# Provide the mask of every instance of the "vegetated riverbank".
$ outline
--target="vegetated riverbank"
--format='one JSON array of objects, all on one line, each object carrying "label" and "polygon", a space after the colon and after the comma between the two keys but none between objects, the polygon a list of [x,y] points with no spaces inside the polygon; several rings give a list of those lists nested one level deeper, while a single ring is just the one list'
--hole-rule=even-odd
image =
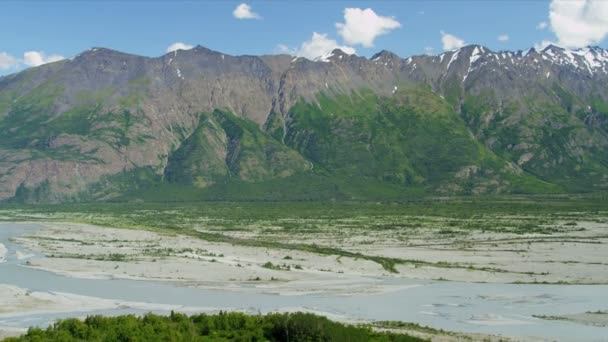
[{"label": "vegetated riverbank", "polygon": [[[185,313],[199,313],[204,312],[215,313],[219,312],[220,308],[202,307],[192,307],[180,305],[173,305],[106,299],[61,292],[37,291],[0,283],[0,321],[17,321],[22,317],[26,320],[31,317],[51,315],[76,315],[76,317],[84,317],[87,312],[110,312],[114,310],[126,310],[162,312],[175,311]],[[21,327],[0,325],[0,339],[11,336],[18,336],[24,334],[28,329]]]},{"label": "vegetated riverbank", "polygon": [[[105,299],[59,292],[32,291],[14,286],[0,285],[0,302],[7,303],[0,314],[0,339],[12,336],[19,336],[27,332],[26,328],[11,326],[3,326],[1,322],[7,320],[14,323],[21,318],[30,322],[33,317],[64,313],[61,317],[74,317],[82,319],[95,313],[103,312],[111,313],[135,311],[140,316],[150,312],[160,314],[174,312],[189,314],[197,314],[201,313],[216,314],[223,312],[221,308],[160,304]],[[401,335],[406,334],[427,340],[440,342],[457,341],[473,341],[477,340],[490,341],[511,341],[511,338],[478,333],[470,333],[454,332],[431,328],[414,323],[394,322],[373,322],[365,320],[359,320],[327,312],[311,310],[304,307],[288,307],[278,310],[274,310],[273,313],[305,312],[330,318],[333,321],[351,325],[368,327],[378,331],[386,331]],[[255,311],[247,310],[241,312],[250,315],[256,315]],[[39,327],[44,329],[47,325],[43,324]],[[236,311],[232,308],[231,312],[240,312],[240,310]]]},{"label": "vegetated riverbank", "polygon": [[[29,259],[28,266],[71,276],[87,278],[119,278],[178,281],[190,286],[266,292],[284,294],[304,294],[314,292],[351,294],[389,291],[401,288],[379,283],[388,278],[408,278],[473,282],[567,284],[608,284],[608,215],[601,213],[591,217],[575,216],[550,218],[528,215],[499,215],[463,219],[438,216],[424,216],[416,215],[367,217],[360,216],[338,219],[313,218],[307,219],[252,220],[231,228],[219,227],[213,220],[192,222],[190,229],[150,228],[124,229],[103,227],[80,223],[41,222],[43,229],[15,240],[20,244],[47,257]],[[532,233],[513,232],[514,226],[528,224]],[[146,212],[132,214],[145,217]]]},{"label": "vegetated riverbank", "polygon": [[22,246],[47,256],[43,258],[32,258],[28,260],[27,266],[74,277],[103,279],[114,278],[177,281],[188,286],[284,294],[335,293],[347,295],[390,291],[405,288],[402,286],[381,284],[383,276],[391,276],[390,272],[386,271],[377,263],[332,255],[323,255],[303,251],[234,245],[227,243],[211,242],[185,235],[169,235],[157,232],[110,228],[82,224],[60,223],[46,224],[38,232],[13,240]]},{"label": "vegetated riverbank", "polygon": [[234,312],[220,312],[214,315],[200,314],[189,316],[173,312],[167,316],[161,316],[150,313],[142,316],[133,315],[112,317],[90,316],[83,319],[62,319],[46,329],[31,328],[22,334],[7,339],[7,342],[71,339],[91,341],[112,340],[137,340],[210,341],[240,340],[247,341],[255,340],[260,341],[353,341],[420,342],[424,341],[443,342],[469,341],[508,342],[509,338],[479,334],[470,334],[456,333],[424,327],[416,324],[396,322],[379,322],[372,324],[353,324],[337,322],[312,313],[297,312],[285,313],[272,313],[264,315],[250,315]]},{"label": "vegetated riverbank", "polygon": [[[457,280],[468,282],[539,284],[606,284],[606,268],[608,212],[599,202],[556,201],[538,205],[528,199],[511,199],[485,203],[440,202],[430,205],[423,204],[407,205],[286,204],[216,203],[173,205],[141,204],[4,208],[0,213],[0,219],[7,221],[34,221],[44,228],[12,240],[22,246],[35,252],[33,257],[25,251],[17,251],[30,267],[79,278],[117,278],[167,281],[182,286],[260,293],[295,295],[365,296],[371,294],[381,295],[422,284],[427,280]],[[473,311],[468,320],[474,325],[529,324],[528,319],[515,323],[512,317]],[[420,315],[446,314],[439,308],[430,308]],[[416,282],[391,281],[397,278],[424,280]],[[520,299],[513,298],[512,305],[518,305]],[[549,298],[539,293],[538,301]],[[403,320],[419,319],[398,317]]]},{"label": "vegetated riverbank", "polygon": [[0,308],[0,319],[11,317],[11,318],[38,314],[61,313],[84,312],[100,310],[111,310],[119,308],[129,308],[139,310],[162,311],[195,312],[216,312],[221,310],[220,308],[202,307],[191,307],[180,305],[170,305],[106,299],[60,292],[34,291],[11,285],[0,284],[0,301],[3,305]]},{"label": "vegetated riverbank", "polygon": [[[545,321],[533,318],[534,314],[551,315],[606,309],[605,285],[592,286],[493,284],[480,284],[409,280],[387,281],[387,284],[417,286],[392,292],[378,292],[374,294],[357,293],[347,297],[338,293],[309,294],[300,296],[277,296],[224,289],[210,290],[199,288],[183,287],[191,285],[183,282],[156,282],[125,280],[107,280],[71,278],[21,266],[26,260],[16,260],[15,255],[22,250],[18,244],[8,243],[9,251],[8,263],[0,265],[0,272],[7,275],[5,281],[26,288],[34,288],[43,293],[76,293],[86,296],[100,296],[107,299],[120,298],[114,302],[136,301],[151,303],[212,306],[252,313],[262,312],[311,310],[340,321],[371,322],[379,319],[412,322],[452,331],[469,332],[473,331],[504,336],[523,336],[514,340],[542,340],[542,336],[550,336],[549,340],[560,340],[559,336],[577,336],[578,340],[591,340],[600,333],[599,328],[576,328],[560,321]],[[76,311],[59,314],[35,313],[22,316],[7,314],[6,319],[0,318],[0,327],[26,327],[34,324],[44,327],[55,319],[66,317],[83,317],[88,313]],[[112,315],[129,313],[122,304],[119,310],[110,309]],[[19,232],[19,225],[9,225],[9,231]],[[146,310],[139,310],[136,314],[144,314]]]},{"label": "vegetated riverbank", "polygon": [[202,314],[190,316],[172,312],[168,317],[149,314],[142,317],[130,316],[109,317],[91,316],[83,320],[73,319],[63,320],[46,329],[30,329],[23,337],[9,338],[9,342],[25,341],[56,340],[117,341],[124,340],[195,341],[332,341],[419,342],[426,340],[404,334],[399,334],[392,332],[378,332],[369,327],[348,325],[331,321],[327,318],[307,313],[293,313],[258,315],[247,315],[240,313],[222,313],[215,315]]}]

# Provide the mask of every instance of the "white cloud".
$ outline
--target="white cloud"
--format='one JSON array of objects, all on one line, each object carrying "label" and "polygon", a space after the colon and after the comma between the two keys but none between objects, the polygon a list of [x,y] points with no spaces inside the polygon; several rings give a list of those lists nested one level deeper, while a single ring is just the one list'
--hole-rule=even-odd
[{"label": "white cloud", "polygon": [[28,51],[23,54],[23,58],[18,58],[11,55],[5,52],[0,52],[0,70],[10,70],[17,71],[22,69],[25,67],[34,67],[53,62],[59,61],[64,59],[64,57],[60,55],[56,54],[47,55],[41,51]]},{"label": "white cloud", "polygon": [[296,49],[293,49],[284,44],[278,44],[274,49],[274,53],[280,54],[284,54],[295,55],[296,53]]},{"label": "white cloud", "polygon": [[355,8],[346,8],[344,11],[344,23],[335,23],[339,33],[343,38],[345,43],[353,45],[359,44],[365,47],[373,47],[374,40],[381,35],[385,34],[402,26],[394,17],[379,16],[370,8],[365,9]]},{"label": "white cloud", "polygon": [[14,68],[18,66],[19,64],[19,60],[11,55],[5,52],[0,52],[0,70],[6,70]]},{"label": "white cloud", "polygon": [[552,0],[549,15],[552,31],[556,34],[559,45],[570,48],[577,48],[600,43],[608,34],[608,1],[602,0],[586,0],[574,1]]},{"label": "white cloud", "polygon": [[537,30],[543,30],[547,28],[548,27],[548,23],[544,21],[539,23],[538,23],[536,27]]},{"label": "white cloud", "polygon": [[428,46],[424,48],[426,54],[433,54],[434,50],[434,47]]},{"label": "white cloud", "polygon": [[534,46],[535,50],[540,51],[541,51],[550,45],[556,45],[556,43],[552,41],[548,40],[543,40],[539,43],[535,43]]},{"label": "white cloud", "polygon": [[54,54],[47,56],[44,52],[40,51],[28,51],[23,54],[23,64],[34,67],[37,66],[62,60],[65,58],[60,55]]},{"label": "white cloud", "polygon": [[245,3],[242,3],[236,7],[233,12],[233,16],[238,19],[261,19],[261,18],[258,13],[253,12],[251,6]]},{"label": "white cloud", "polygon": [[441,40],[443,45],[443,49],[446,50],[452,50],[460,48],[464,46],[466,42],[462,39],[446,32],[442,31],[440,31],[440,32],[442,36]]},{"label": "white cloud", "polygon": [[505,42],[509,40],[510,39],[509,35],[503,34],[504,35],[499,35],[497,39],[502,42]]},{"label": "white cloud", "polygon": [[299,49],[290,49],[284,45],[277,46],[278,49],[282,49],[284,53],[289,53],[300,57],[304,57],[312,60],[318,57],[329,54],[332,51],[337,48],[348,54],[355,54],[356,50],[349,46],[342,46],[338,44],[336,40],[331,39],[327,37],[327,34],[313,32],[311,39],[302,43]]},{"label": "white cloud", "polygon": [[167,47],[166,52],[172,52],[178,50],[189,50],[193,48],[193,46],[180,42],[176,42]]}]

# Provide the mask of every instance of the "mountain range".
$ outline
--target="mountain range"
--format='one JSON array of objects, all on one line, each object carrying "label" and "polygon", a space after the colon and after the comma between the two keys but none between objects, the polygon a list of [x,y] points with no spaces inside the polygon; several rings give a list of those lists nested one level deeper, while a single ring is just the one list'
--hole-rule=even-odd
[{"label": "mountain range", "polygon": [[286,55],[232,56],[198,46],[189,50],[178,50],[154,59],[96,47],[73,57],[0,78],[0,200],[20,202],[45,202],[130,200],[395,200],[430,195],[465,195],[511,193],[563,193],[608,190],[608,51],[595,46],[571,51],[553,45],[540,50],[494,52],[483,46],[471,45],[434,56],[425,55],[403,58],[384,50],[368,59],[337,50],[313,60]]}]

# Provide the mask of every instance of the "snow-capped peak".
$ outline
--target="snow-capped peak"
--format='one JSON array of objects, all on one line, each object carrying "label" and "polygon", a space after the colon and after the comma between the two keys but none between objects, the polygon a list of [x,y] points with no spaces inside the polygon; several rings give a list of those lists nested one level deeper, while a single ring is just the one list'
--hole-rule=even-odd
[{"label": "snow-capped peak", "polygon": [[608,69],[608,53],[607,51],[597,47],[587,47],[572,50],[551,45],[543,49],[541,53],[544,59],[554,64],[564,66],[571,66],[575,68],[585,70],[591,74],[593,74],[599,71],[606,73]]},{"label": "snow-capped peak", "polygon": [[330,62],[330,58],[334,56],[333,52],[330,52],[328,53],[315,58],[314,61],[315,62],[326,62],[326,63]]}]

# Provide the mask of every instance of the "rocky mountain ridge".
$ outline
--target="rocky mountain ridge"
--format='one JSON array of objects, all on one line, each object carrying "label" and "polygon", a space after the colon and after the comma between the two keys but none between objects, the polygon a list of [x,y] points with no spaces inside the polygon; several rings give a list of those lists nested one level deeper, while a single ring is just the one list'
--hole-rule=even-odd
[{"label": "rocky mountain ridge", "polygon": [[[313,61],[286,55],[252,56],[232,56],[198,46],[190,50],[178,50],[153,59],[96,47],[71,58],[0,78],[0,198],[16,198],[28,201],[52,201],[109,199],[138,191],[132,187],[143,182],[147,188],[167,183],[204,190],[231,183],[247,186],[277,182],[278,193],[283,185],[309,177],[335,186],[337,195],[328,197],[366,198],[366,194],[353,195],[353,189],[365,188],[361,184],[378,184],[394,196],[404,196],[413,189],[423,189],[423,193],[458,194],[508,192],[583,191],[608,187],[608,154],[608,52],[596,46],[572,51],[551,45],[540,51],[494,52],[484,46],[472,45],[438,55],[403,58],[384,50],[368,59],[336,50]],[[457,140],[467,146],[458,162],[441,153]],[[438,134],[454,134],[452,142],[437,142]],[[429,163],[443,170],[435,175]],[[359,164],[370,172],[349,168]]]}]

